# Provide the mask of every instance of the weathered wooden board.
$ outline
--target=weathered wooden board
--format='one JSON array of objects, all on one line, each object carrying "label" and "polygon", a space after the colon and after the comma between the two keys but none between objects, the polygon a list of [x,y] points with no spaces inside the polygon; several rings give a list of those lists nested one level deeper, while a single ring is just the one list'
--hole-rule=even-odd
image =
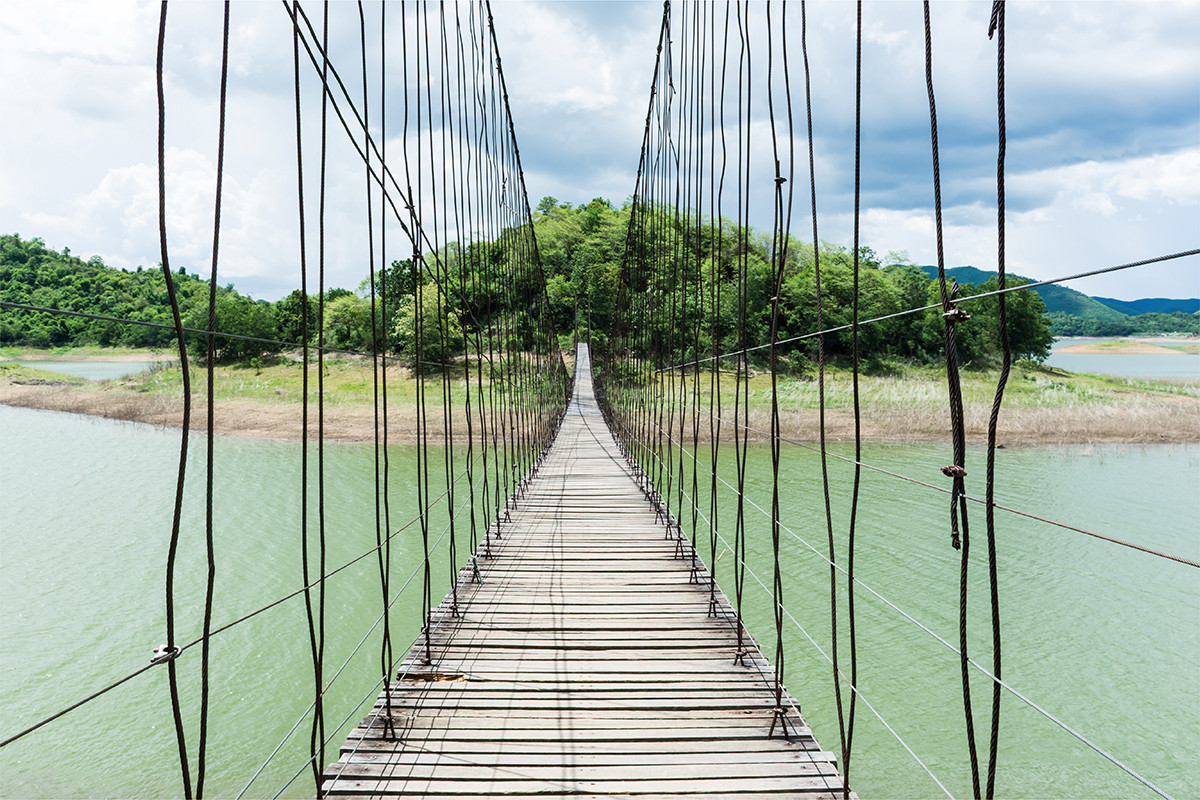
[{"label": "weathered wooden board", "polygon": [[737,615],[687,542],[668,530],[643,493],[596,411],[586,351],[580,353],[575,396],[554,444],[509,513],[478,559],[481,584],[465,571],[454,593],[433,613],[428,645],[422,639],[401,663],[395,682],[343,744],[339,760],[326,767],[322,796],[353,797],[655,798],[737,798],[842,797],[835,757],[821,748],[785,691],[777,704],[774,670],[745,633],[739,659]]}]

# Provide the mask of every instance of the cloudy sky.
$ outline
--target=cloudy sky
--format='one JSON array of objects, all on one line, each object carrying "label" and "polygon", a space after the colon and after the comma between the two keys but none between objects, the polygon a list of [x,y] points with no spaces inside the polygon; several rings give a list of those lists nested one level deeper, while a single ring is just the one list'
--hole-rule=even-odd
[{"label": "cloudy sky", "polygon": [[[1042,279],[1200,246],[1200,4],[1193,2],[1012,2],[1008,9],[1008,262],[1010,271]],[[105,0],[76,2],[9,3],[0,17],[0,64],[6,79],[0,137],[0,229],[124,267],[157,264],[155,52],[159,5]],[[633,190],[662,9],[654,2],[530,2],[499,0],[492,5],[531,204],[548,195],[577,204],[602,196],[620,204]],[[236,2],[232,10],[230,104],[219,280],[262,299],[276,299],[298,285],[290,22],[279,2]],[[920,2],[867,2],[864,7],[864,241],[881,253],[904,250],[918,263],[934,263],[928,110],[925,96]],[[995,45],[987,39],[989,2],[935,2],[932,11],[948,265],[995,266]],[[210,257],[221,14],[217,3],[172,3],[166,53],[171,264],[206,276]],[[820,236],[849,243],[853,156],[854,4],[816,1],[808,6]],[[353,288],[366,274],[363,172],[339,130],[330,146],[328,283]],[[1200,296],[1200,259],[1191,259],[1073,283],[1085,293],[1119,298]],[[332,5],[331,57],[351,71],[357,66],[358,8],[342,1]],[[794,75],[798,82],[798,3],[790,4]],[[808,231],[806,192],[793,231]],[[390,235],[389,257],[403,256],[399,233]],[[315,143],[317,115],[308,115],[306,137]],[[366,4],[368,25],[379,18],[379,4]],[[801,163],[796,178],[807,183],[807,165]]]}]

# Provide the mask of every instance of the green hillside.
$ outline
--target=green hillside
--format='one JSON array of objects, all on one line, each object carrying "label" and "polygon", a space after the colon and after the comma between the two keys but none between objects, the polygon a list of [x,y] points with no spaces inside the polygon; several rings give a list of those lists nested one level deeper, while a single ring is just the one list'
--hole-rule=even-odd
[{"label": "green hillside", "polygon": [[[65,248],[61,253],[45,247],[41,239],[23,240],[16,234],[0,236],[0,301],[169,325],[173,323],[163,274],[159,268],[118,269],[108,266],[96,255],[85,261],[73,255]],[[0,312],[0,342],[38,347],[92,344],[104,346],[151,347],[172,346],[175,335],[173,330],[24,310],[5,309]],[[172,277],[183,313],[202,303],[207,306],[208,283],[181,270]],[[221,294],[234,294],[231,289],[221,289]]]},{"label": "green hillside", "polygon": [[1122,321],[1127,317],[1125,313],[1110,307],[1089,296],[1068,287],[1056,285],[1049,285],[1036,289],[1042,296],[1049,313],[1063,313],[1087,319],[1114,322]]},{"label": "green hillside", "polygon": [[[1074,289],[1057,285],[1040,286],[1033,290],[1042,298],[1048,314],[1066,314],[1071,316],[1116,323],[1126,320],[1126,314]],[[947,269],[947,276],[952,277],[961,284],[981,284],[997,276],[997,272],[981,270],[969,265]],[[937,266],[926,265],[920,268],[931,278],[937,278]],[[1032,282],[1036,279],[1010,274],[1010,277]]]}]

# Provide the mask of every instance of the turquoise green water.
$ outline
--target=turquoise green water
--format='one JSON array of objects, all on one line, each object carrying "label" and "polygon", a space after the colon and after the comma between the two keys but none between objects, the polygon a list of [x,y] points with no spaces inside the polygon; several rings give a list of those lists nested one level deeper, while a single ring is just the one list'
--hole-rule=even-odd
[{"label": "turquoise green water", "polygon": [[[1075,338],[1057,340],[1045,362],[1049,366],[1073,372],[1128,377],[1185,379],[1194,380],[1200,379],[1200,353],[1171,352],[1157,353],[1064,353],[1059,349],[1077,344],[1113,341],[1105,338]],[[1165,345],[1175,344],[1170,340],[1164,340]]]},{"label": "turquoise green water", "polygon": [[17,364],[60,374],[74,376],[97,381],[117,379],[149,370],[158,362],[150,361],[119,362],[89,361],[72,362],[68,361],[10,361],[1,363]]},{"label": "turquoise green water", "polygon": [[[4,737],[146,663],[164,637],[163,584],[178,448],[176,431],[0,406],[0,736]],[[1200,796],[1200,571],[1007,514],[998,515],[1006,681],[1176,797]],[[1177,446],[1004,450],[999,453],[999,501],[1190,557],[1200,557],[1200,447]],[[236,796],[297,721],[302,725],[246,794],[272,797],[305,765],[312,678],[302,598],[295,598],[213,639],[208,795]],[[7,797],[163,797],[181,791],[165,669],[157,668],[0,751],[0,793]],[[299,447],[296,443],[225,438],[217,440],[217,625],[299,588]],[[861,588],[856,591],[861,691],[956,797],[970,794],[958,661],[952,652]],[[958,553],[949,547],[946,495],[865,472],[855,568],[860,579],[943,637],[957,641]],[[998,793],[1015,797],[1139,797],[1151,793],[1015,698],[1004,696]],[[326,448],[328,563],[342,563],[375,547],[373,451],[369,444]],[[863,797],[940,797],[938,787],[861,703],[850,780]],[[379,616],[378,565],[371,556],[328,581],[327,673],[343,663]],[[203,441],[193,441],[177,596],[181,641],[200,634],[203,591]],[[830,666],[788,621],[786,679],[825,748],[839,749]],[[782,556],[787,609],[828,650],[828,565],[785,531]],[[783,518],[821,553],[826,548],[818,459],[804,450],[784,452]],[[333,685],[326,701],[329,736],[344,717],[354,725],[376,693],[380,637],[377,629]],[[982,507],[972,507],[971,654],[990,666]],[[938,484],[947,455],[942,447],[877,446],[866,449],[867,461]],[[414,517],[412,448],[392,449],[394,529]],[[395,604],[391,624],[398,653],[418,634],[420,613],[419,582]],[[750,577],[745,596],[748,624],[768,655],[775,648],[768,600]],[[420,534],[411,528],[393,539],[393,591],[419,566]],[[196,747],[199,647],[180,657],[190,747]],[[770,539],[764,520],[751,508],[749,567],[770,582]],[[849,499],[849,466],[832,463],[835,528],[843,542]],[[770,499],[767,451],[751,453],[750,495],[765,508]],[[730,594],[732,555],[719,543],[715,559],[701,546]],[[975,706],[982,726],[989,706],[986,678],[975,676]],[[982,493],[982,454],[970,452],[968,487]],[[443,542],[434,566],[439,600],[449,571]],[[313,792],[306,772],[283,793],[297,798]],[[719,526],[732,539],[732,517],[724,490]],[[434,539],[446,525],[443,511],[430,527]],[[719,471],[733,481],[731,454]],[[848,649],[842,605],[842,656]]]}]

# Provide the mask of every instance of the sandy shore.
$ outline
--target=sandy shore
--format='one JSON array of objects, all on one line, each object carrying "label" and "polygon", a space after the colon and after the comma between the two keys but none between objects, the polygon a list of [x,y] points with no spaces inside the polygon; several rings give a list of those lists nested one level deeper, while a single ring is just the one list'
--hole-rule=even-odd
[{"label": "sandy shore", "polygon": [[[0,380],[0,404],[88,415],[167,427],[182,427],[184,407],[182,397],[165,397],[159,394],[133,392],[121,386],[58,381],[44,383],[22,384]],[[302,406],[298,403],[268,403],[255,400],[225,400],[214,403],[214,430],[220,434],[246,437],[297,440],[302,437],[304,424]],[[326,405],[324,419],[324,437],[332,441],[372,441],[375,429],[375,411],[370,405]],[[390,441],[413,442],[417,440],[415,407],[389,407],[388,433]],[[202,395],[193,397],[190,418],[191,431],[207,430],[207,403]],[[315,402],[310,405],[309,439],[317,439],[317,406]],[[440,407],[427,415],[431,429],[441,431]]]},{"label": "sandy shore", "polygon": [[[999,442],[1007,448],[1084,443],[1163,443],[1200,442],[1200,399],[1186,395],[1169,396],[1131,393],[1121,404],[1054,407],[1015,406],[1002,409]],[[161,426],[180,427],[183,417],[183,398],[136,392],[120,385],[83,382],[22,383],[0,380],[0,404],[91,415]],[[253,400],[228,400],[215,403],[215,431],[224,435],[296,440],[302,437],[302,412],[300,403]],[[862,433],[865,441],[907,443],[948,442],[949,416],[945,408],[915,407],[862,410]],[[326,404],[323,432],[327,441],[372,441],[375,428],[375,412],[371,404]],[[785,437],[803,442],[818,442],[821,431],[817,409],[785,409],[780,416]],[[393,403],[389,409],[388,439],[397,443],[417,441],[417,413],[413,404]],[[829,409],[826,413],[826,441],[854,441],[854,418],[848,409]],[[966,407],[965,420],[968,442],[985,444],[990,407],[979,404]],[[750,417],[751,441],[767,441],[770,422],[767,408],[753,408]],[[206,430],[207,409],[202,395],[193,399],[190,428],[195,431]],[[440,402],[429,414],[429,428],[441,436]],[[309,406],[309,438],[317,437],[317,410],[315,402]],[[455,439],[465,440],[466,418],[455,417]],[[721,427],[721,440],[732,439],[732,412]],[[709,439],[709,419],[705,413],[700,420],[701,440]],[[684,429],[690,438],[691,422],[685,420]],[[679,419],[673,428],[678,436]]]}]

